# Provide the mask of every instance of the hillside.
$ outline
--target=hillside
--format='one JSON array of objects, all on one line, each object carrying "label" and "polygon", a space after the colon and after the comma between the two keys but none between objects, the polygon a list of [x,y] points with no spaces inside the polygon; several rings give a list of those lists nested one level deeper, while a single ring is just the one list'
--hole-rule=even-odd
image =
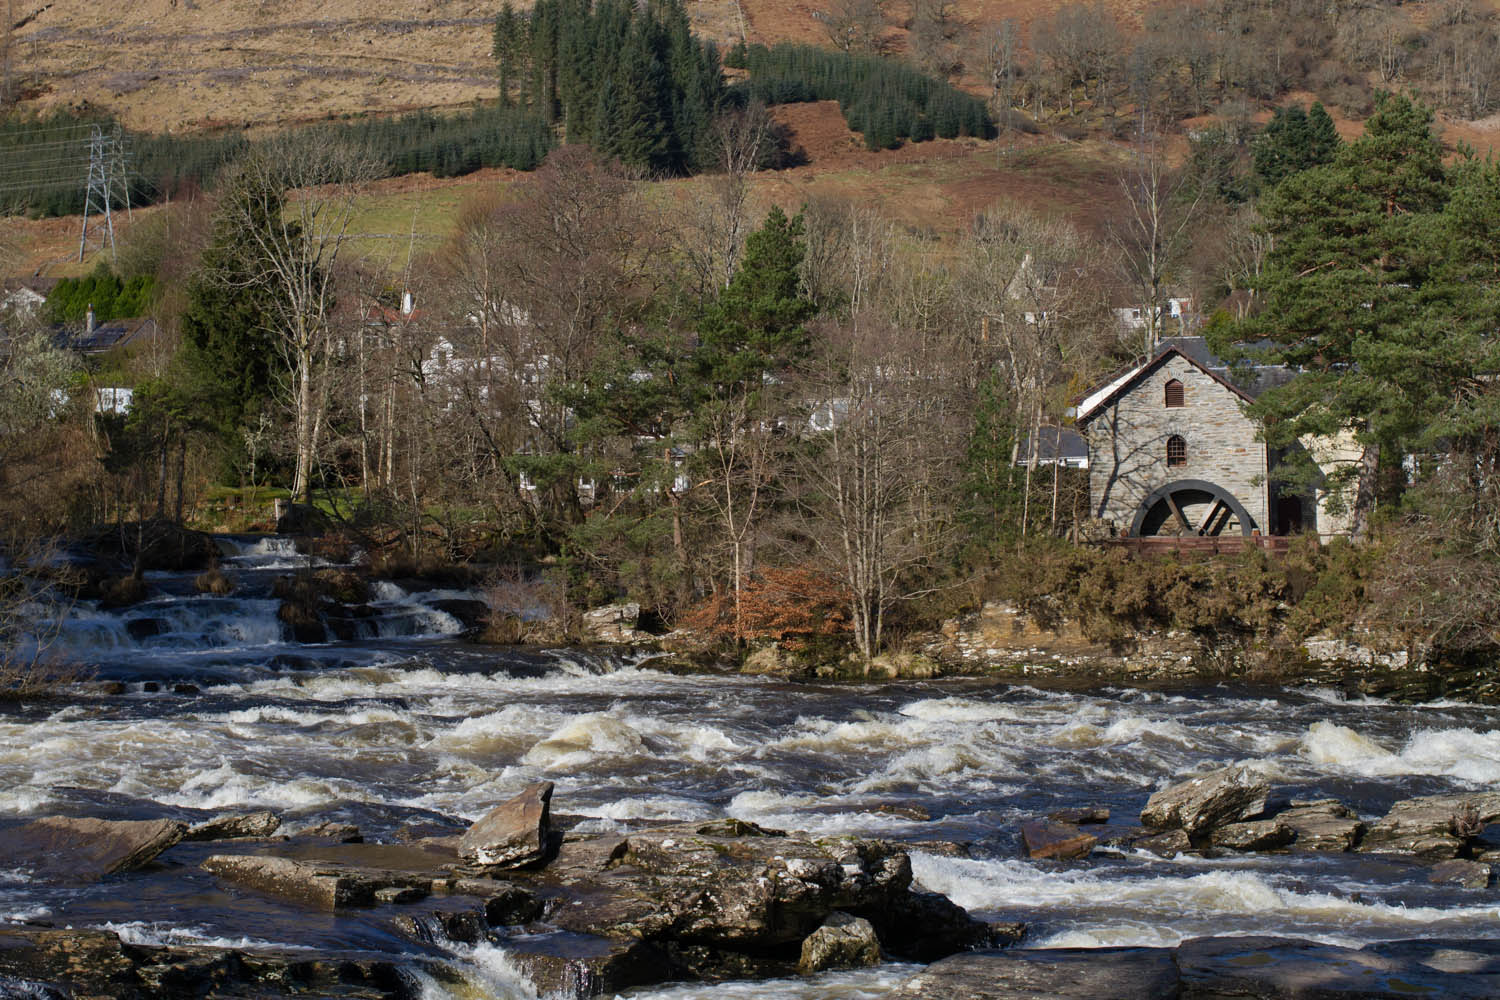
[{"label": "hillside", "polygon": [[[38,110],[91,104],[113,110],[132,128],[172,131],[222,125],[256,125],[365,112],[455,105],[494,95],[489,26],[500,3],[495,0],[141,0],[126,4],[102,5],[93,0],[22,0],[14,56],[18,76],[29,85],[26,106]],[[829,6],[816,0],[743,0],[743,29],[750,42],[826,41],[826,34],[813,12]],[[742,21],[736,0],[702,0],[688,5],[697,32],[727,45],[740,39]],[[1035,0],[967,0],[959,6],[958,18],[977,24],[1012,16],[1025,24],[1053,7]],[[886,38],[896,48],[903,46],[906,2],[888,6]],[[1140,0],[1113,0],[1109,5],[1124,24],[1139,24]]]}]

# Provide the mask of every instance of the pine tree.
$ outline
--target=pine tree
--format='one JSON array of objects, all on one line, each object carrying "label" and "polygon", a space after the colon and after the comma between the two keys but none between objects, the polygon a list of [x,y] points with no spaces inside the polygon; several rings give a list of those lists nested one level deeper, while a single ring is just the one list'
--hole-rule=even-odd
[{"label": "pine tree", "polygon": [[1357,467],[1343,471],[1355,483],[1354,510],[1357,534],[1374,504],[1375,479],[1382,453],[1389,460],[1408,451],[1429,418],[1408,379],[1415,366],[1442,363],[1442,335],[1434,336],[1429,301],[1436,286],[1428,286],[1438,259],[1428,243],[1449,195],[1440,146],[1431,133],[1432,112],[1406,98],[1382,95],[1362,137],[1340,150],[1333,164],[1292,173],[1260,202],[1267,231],[1275,239],[1260,281],[1264,305],[1259,315],[1233,331],[1241,339],[1265,338],[1268,346],[1253,353],[1262,361],[1289,365],[1300,373],[1291,383],[1264,393],[1250,409],[1265,422],[1266,441],[1275,448],[1293,448],[1303,436],[1352,433],[1365,452]]},{"label": "pine tree", "polygon": [[800,269],[805,252],[803,219],[800,214],[789,219],[779,206],[773,206],[761,228],[747,238],[742,264],[716,303],[708,310],[700,327],[699,364],[705,386],[738,386],[752,392],[762,379],[796,361],[805,352],[808,342],[804,324],[815,308],[802,292]]}]

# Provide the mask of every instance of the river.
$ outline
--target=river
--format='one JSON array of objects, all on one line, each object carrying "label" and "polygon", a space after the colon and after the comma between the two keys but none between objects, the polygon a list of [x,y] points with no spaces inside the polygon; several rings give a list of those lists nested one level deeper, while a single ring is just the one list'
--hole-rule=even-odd
[{"label": "river", "polygon": [[[1134,817],[1154,789],[1211,764],[1255,760],[1278,788],[1301,798],[1338,797],[1373,818],[1400,797],[1493,786],[1500,778],[1500,720],[1495,709],[1447,702],[1415,706],[1345,700],[1331,691],[1214,686],[1168,690],[1062,690],[969,678],[866,686],[795,684],[764,678],[673,675],[652,671],[650,657],[479,647],[458,639],[459,622],[431,605],[443,598],[382,583],[366,638],[314,647],[283,642],[269,583],[302,561],[284,542],[225,539],[226,569],[241,585],[235,597],[196,596],[189,575],[153,574],[151,601],[117,613],[79,605],[60,623],[59,646],[125,692],[0,707],[0,824],[47,814],[202,819],[219,811],[263,807],[297,817],[351,821],[376,840],[409,823],[471,821],[534,779],[555,781],[554,811],[585,829],[610,832],[648,821],[737,817],[770,827],[911,841],[917,881],[989,919],[1027,921],[1030,946],[1170,945],[1194,935],[1264,933],[1344,944],[1421,937],[1495,936],[1500,910],[1492,893],[1429,885],[1425,868],[1403,859],[1356,855],[1250,855],[1165,861],[1141,853],[1098,851],[1086,862],[1060,865],[1020,857],[1017,822],[1065,806],[1106,804],[1119,819]],[[313,916],[220,888],[205,874],[184,874],[212,845],[182,845],[165,855],[172,876],[147,871],[82,888],[40,885],[0,860],[0,922],[33,919],[112,928],[131,940],[402,950],[413,946],[357,916]],[[630,994],[639,998],[882,997],[911,970],[893,966],[790,982],[651,988]],[[467,970],[473,998],[534,996],[497,947],[451,946],[442,957]],[[972,843],[969,859],[921,849],[931,840]]]}]

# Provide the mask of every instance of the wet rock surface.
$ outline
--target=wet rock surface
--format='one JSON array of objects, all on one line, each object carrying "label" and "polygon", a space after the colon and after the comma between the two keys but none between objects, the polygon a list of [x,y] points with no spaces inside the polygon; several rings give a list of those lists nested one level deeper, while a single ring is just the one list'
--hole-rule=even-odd
[{"label": "wet rock surface", "polygon": [[1081,830],[1075,825],[1050,819],[1034,819],[1021,823],[1022,841],[1028,858],[1070,860],[1087,857],[1090,852],[1098,843],[1098,838]]},{"label": "wet rock surface", "polygon": [[[810,839],[737,821],[662,825],[630,835],[573,836],[502,881],[466,842],[498,851],[520,845],[530,852],[559,837],[550,827],[551,784],[538,783],[501,806],[458,837],[434,837],[403,844],[338,843],[310,838],[244,840],[238,854],[187,843],[201,860],[196,867],[179,862],[168,870],[205,872],[228,893],[264,897],[296,910],[330,914],[364,913],[378,925],[420,946],[497,943],[542,992],[582,998],[667,979],[753,978],[876,964],[886,955],[925,962],[973,947],[993,947],[1019,940],[1025,928],[979,921],[942,895],[914,891],[907,851],[892,843],[851,838]],[[103,997],[275,996],[412,997],[423,995],[389,957],[319,949],[290,956],[274,949],[197,946],[158,947],[129,943],[108,930],[0,929],[0,974],[32,996]],[[98,868],[138,865],[187,831],[183,824],[58,820],[29,824],[49,832],[48,846],[89,834],[89,843],[134,844],[130,851],[98,852]],[[199,826],[199,835],[217,841],[271,828],[274,813],[219,816]]]},{"label": "wet rock surface", "polygon": [[1361,851],[1411,854],[1434,860],[1454,858],[1466,849],[1466,842],[1478,836],[1486,825],[1500,819],[1500,793],[1428,796],[1397,802],[1383,818],[1370,826],[1357,848]]},{"label": "wet rock surface", "polygon": [[90,818],[46,817],[6,831],[5,863],[28,867],[40,874],[71,882],[87,882],[112,874],[142,867],[182,839],[187,829],[183,823],[169,820],[116,821]]},{"label": "wet rock surface", "polygon": [[1215,827],[1253,818],[1265,810],[1270,787],[1269,782],[1249,766],[1241,765],[1214,771],[1182,783],[1172,785],[1153,794],[1141,814],[1142,825],[1155,830],[1182,829],[1190,836],[1206,833]]},{"label": "wet rock surface", "polygon": [[1405,1000],[1414,996],[1466,1000],[1500,995],[1500,941],[1396,941],[1355,950],[1302,941],[1254,937],[1217,937],[1190,940],[1173,949],[1135,948],[1013,950],[962,955],[939,961],[902,984],[895,995],[908,1000],[1222,1000],[1245,997],[1260,1000]]},{"label": "wet rock surface", "polygon": [[1209,836],[1212,846],[1241,851],[1252,851],[1275,850],[1286,846],[1296,840],[1297,832],[1279,817],[1271,819],[1228,824],[1214,829]]},{"label": "wet rock surface", "polygon": [[275,834],[281,825],[281,819],[277,814],[268,810],[246,813],[224,814],[190,827],[182,839],[189,841],[204,841],[269,837]]},{"label": "wet rock surface", "polygon": [[870,921],[835,910],[820,927],[803,940],[797,971],[808,974],[834,969],[847,969],[877,965],[881,960],[879,939]]},{"label": "wet rock surface", "polygon": [[554,849],[550,811],[550,803],[554,787],[551,782],[536,782],[477,821],[461,838],[458,845],[459,852],[465,859],[482,868],[500,870],[519,867],[540,862]]},{"label": "wet rock surface", "polygon": [[1293,801],[1289,808],[1277,814],[1277,818],[1291,828],[1295,834],[1292,849],[1298,851],[1322,851],[1343,852],[1352,850],[1364,833],[1366,826],[1347,806],[1333,799],[1308,802]]},{"label": "wet rock surface", "polygon": [[1170,951],[1147,949],[1048,950],[1040,951],[1017,950],[960,955],[937,962],[900,986],[895,995],[906,1000],[1054,1000],[1065,997],[1074,1000],[1161,1000],[1178,997],[1178,974]]}]

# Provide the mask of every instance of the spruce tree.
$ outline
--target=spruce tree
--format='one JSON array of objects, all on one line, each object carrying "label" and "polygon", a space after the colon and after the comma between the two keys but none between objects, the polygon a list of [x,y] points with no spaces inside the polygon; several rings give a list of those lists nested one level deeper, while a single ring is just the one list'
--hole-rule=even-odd
[{"label": "spruce tree", "polygon": [[1276,109],[1270,122],[1252,148],[1252,161],[1255,173],[1263,187],[1274,187],[1290,175],[1317,166],[1332,163],[1341,143],[1332,121],[1320,103],[1315,103],[1310,113],[1298,105]]}]

